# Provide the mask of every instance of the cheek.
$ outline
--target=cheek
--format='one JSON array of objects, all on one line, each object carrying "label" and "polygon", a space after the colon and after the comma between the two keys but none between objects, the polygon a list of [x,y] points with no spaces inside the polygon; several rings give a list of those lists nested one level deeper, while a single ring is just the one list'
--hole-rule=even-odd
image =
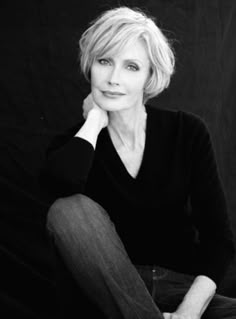
[{"label": "cheek", "polygon": [[99,67],[95,66],[97,65],[92,65],[90,73],[90,79],[92,88],[93,86],[97,86],[101,79],[101,73]]},{"label": "cheek", "polygon": [[142,80],[144,79],[136,80],[138,79],[134,79],[131,81],[127,82],[127,86],[131,94],[133,91],[133,94],[143,94],[146,81]]},{"label": "cheek", "polygon": [[91,69],[90,76],[90,82],[92,87],[95,86],[97,80],[95,79],[97,79],[96,75],[96,71],[95,73],[93,69]]}]

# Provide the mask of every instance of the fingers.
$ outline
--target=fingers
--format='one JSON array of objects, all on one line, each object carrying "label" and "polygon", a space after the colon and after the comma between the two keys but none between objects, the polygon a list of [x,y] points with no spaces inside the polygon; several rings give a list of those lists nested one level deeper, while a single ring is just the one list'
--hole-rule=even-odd
[{"label": "fingers", "polygon": [[175,315],[171,313],[163,313],[163,315],[164,319],[179,319],[179,317],[175,317]]},{"label": "fingers", "polygon": [[197,316],[187,315],[183,315],[175,313],[163,313],[163,315],[164,319],[199,319],[201,318]]},{"label": "fingers", "polygon": [[95,104],[92,97],[91,93],[84,99],[83,104],[83,117],[86,119],[89,112],[95,105]]},{"label": "fingers", "polygon": [[184,316],[173,313],[163,313],[163,315],[164,319],[189,319]]},{"label": "fingers", "polygon": [[174,314],[169,313],[165,313],[163,314],[164,318],[165,319],[186,319],[181,316]]},{"label": "fingers", "polygon": [[86,121],[87,119],[89,114],[96,114],[96,118],[99,122],[101,127],[103,128],[107,126],[109,121],[108,119],[108,115],[107,111],[103,110],[100,106],[97,105],[93,98],[92,94],[91,93],[84,99],[83,104],[83,116]]}]

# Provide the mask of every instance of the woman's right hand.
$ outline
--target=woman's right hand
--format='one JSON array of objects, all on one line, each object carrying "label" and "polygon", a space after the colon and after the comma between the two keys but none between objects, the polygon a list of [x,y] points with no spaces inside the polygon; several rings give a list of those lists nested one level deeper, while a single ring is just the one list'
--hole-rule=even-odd
[{"label": "woman's right hand", "polygon": [[102,128],[106,127],[108,124],[109,119],[108,118],[108,113],[96,104],[93,98],[91,93],[84,99],[82,109],[83,107],[83,116],[86,121],[88,117],[93,114],[93,118],[95,116],[99,122]]},{"label": "woman's right hand", "polygon": [[101,130],[108,125],[108,113],[97,105],[94,101],[93,96],[92,98],[91,92],[85,99],[83,102],[83,116],[85,120],[85,122],[75,136],[83,139],[86,140],[92,144],[95,150],[98,136]]}]

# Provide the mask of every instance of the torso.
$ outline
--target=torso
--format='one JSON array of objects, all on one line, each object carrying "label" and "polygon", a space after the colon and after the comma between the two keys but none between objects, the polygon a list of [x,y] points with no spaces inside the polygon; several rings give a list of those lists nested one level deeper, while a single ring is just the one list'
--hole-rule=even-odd
[{"label": "torso", "polygon": [[138,149],[133,151],[129,151],[124,147],[116,150],[124,165],[129,174],[135,179],[139,171],[142,161],[144,149],[144,144],[143,147],[138,148]]},{"label": "torso", "polygon": [[129,147],[130,143],[127,137],[123,136],[122,140],[120,139],[111,126],[108,126],[108,131],[112,142],[114,147],[120,158],[128,173],[134,178],[136,178],[140,168],[142,162],[145,145],[146,137],[146,126],[147,116],[146,111],[143,113],[141,113],[140,122],[137,129],[135,133],[135,142],[133,147]]},{"label": "torso", "polygon": [[138,141],[136,144],[134,149],[132,149],[128,147],[124,144],[120,143],[120,141],[115,134],[113,134],[112,130],[108,130],[113,145],[128,173],[135,179],[138,173],[142,162],[145,145],[146,135],[144,128],[140,133],[137,139]]},{"label": "torso", "polygon": [[169,262],[169,252],[177,253],[177,248],[182,247],[183,253],[192,249],[192,232],[185,241],[187,245],[183,244],[183,236],[188,220],[186,221],[183,208],[185,201],[186,194],[184,174],[188,168],[180,166],[182,154],[175,146],[179,144],[179,136],[176,132],[177,119],[174,112],[165,118],[165,113],[150,109],[147,119],[145,134],[139,135],[137,152],[129,151],[110,134],[109,128],[102,131],[97,144],[94,165],[90,173],[85,194],[92,198],[97,202],[107,211],[133,262],[139,264],[143,263],[152,264],[157,262],[156,255],[152,253],[155,250],[159,251],[158,257],[164,262]]}]

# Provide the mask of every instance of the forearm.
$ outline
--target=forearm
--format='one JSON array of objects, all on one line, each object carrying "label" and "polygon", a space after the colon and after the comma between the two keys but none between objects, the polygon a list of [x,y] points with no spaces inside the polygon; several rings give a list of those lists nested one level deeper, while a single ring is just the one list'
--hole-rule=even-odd
[{"label": "forearm", "polygon": [[185,296],[182,302],[176,311],[177,314],[186,315],[190,314],[194,318],[201,318],[202,314],[203,314],[214,295],[216,290],[216,284],[208,277],[200,275],[196,277],[193,283],[188,291]]}]

